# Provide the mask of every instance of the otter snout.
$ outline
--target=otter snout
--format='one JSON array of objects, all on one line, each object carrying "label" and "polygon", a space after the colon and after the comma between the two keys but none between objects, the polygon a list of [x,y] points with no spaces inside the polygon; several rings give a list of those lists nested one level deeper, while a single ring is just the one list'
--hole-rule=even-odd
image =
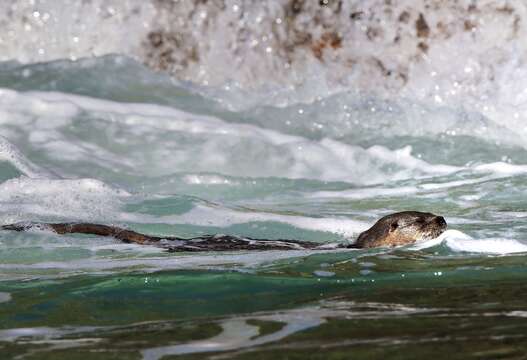
[{"label": "otter snout", "polygon": [[434,215],[427,223],[426,228],[423,228],[423,235],[428,238],[433,238],[437,237],[443,233],[446,229],[447,228],[447,224],[445,220],[442,216],[436,216]]},{"label": "otter snout", "polygon": [[435,216],[431,221],[436,224],[442,227],[446,227],[447,225],[446,221],[445,220],[442,216]]}]

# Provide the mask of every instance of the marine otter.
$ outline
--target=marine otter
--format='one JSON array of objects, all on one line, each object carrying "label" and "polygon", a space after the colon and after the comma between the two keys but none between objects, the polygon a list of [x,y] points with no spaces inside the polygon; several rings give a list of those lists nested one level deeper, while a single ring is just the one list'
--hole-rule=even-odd
[{"label": "marine otter", "polygon": [[267,240],[227,235],[207,235],[188,239],[175,237],[162,237],[152,236],[117,227],[105,225],[88,223],[23,223],[0,226],[1,230],[26,231],[33,228],[48,229],[58,234],[66,234],[75,233],[105,236],[111,236],[126,243],[133,243],[145,245],[153,245],[161,247],[173,252],[218,251],[247,250],[291,250],[341,248],[359,248],[390,247],[411,244],[417,241],[435,238],[445,231],[447,224],[443,217],[428,213],[412,211],[406,211],[388,215],[380,219],[369,229],[360,234],[356,242],[350,245],[339,244],[333,247],[315,242],[292,240]]}]

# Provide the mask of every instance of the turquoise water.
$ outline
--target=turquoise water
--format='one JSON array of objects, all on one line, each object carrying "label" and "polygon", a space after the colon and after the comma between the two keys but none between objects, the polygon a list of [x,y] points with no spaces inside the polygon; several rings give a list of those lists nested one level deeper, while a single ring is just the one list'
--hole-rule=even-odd
[{"label": "turquoise water", "polygon": [[89,236],[59,236],[45,231],[0,234],[0,352],[7,358],[132,358],[159,359],[174,356],[193,358],[374,358],[518,358],[525,354],[526,280],[527,155],[520,132],[460,107],[426,104],[406,98],[388,100],[347,91],[305,103],[254,105],[252,93],[179,82],[149,70],[127,57],[109,56],[82,60],[23,65],[12,62],[0,64],[0,223],[24,221],[87,221],[117,225],[156,235],[195,236],[218,233],[273,239],[281,238],[348,243],[385,213],[407,210],[429,211],[446,217],[450,229],[436,241],[400,249],[172,254],[157,248],[118,243],[115,239]]}]

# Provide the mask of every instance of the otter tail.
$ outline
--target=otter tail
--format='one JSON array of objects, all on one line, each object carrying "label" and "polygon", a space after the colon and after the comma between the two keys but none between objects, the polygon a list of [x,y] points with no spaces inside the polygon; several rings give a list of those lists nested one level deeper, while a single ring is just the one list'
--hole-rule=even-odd
[{"label": "otter tail", "polygon": [[165,249],[170,252],[222,251],[245,250],[301,250],[318,248],[323,249],[323,245],[319,243],[305,241],[291,240],[272,240],[256,239],[227,235],[206,235],[189,239],[174,237],[160,237],[144,234],[118,227],[99,224],[87,223],[17,223],[19,224],[2,225],[0,229],[20,232],[35,229],[49,230],[61,235],[66,234],[83,234],[113,237],[125,243],[132,243],[144,245],[154,245]]}]

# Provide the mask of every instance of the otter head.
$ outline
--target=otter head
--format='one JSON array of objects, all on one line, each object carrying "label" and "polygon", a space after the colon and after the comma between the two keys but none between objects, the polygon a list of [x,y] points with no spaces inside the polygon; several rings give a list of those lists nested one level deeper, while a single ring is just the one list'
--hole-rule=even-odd
[{"label": "otter head", "polygon": [[379,220],[368,230],[360,234],[356,242],[352,247],[367,248],[385,246],[395,246],[411,244],[421,240],[427,240],[435,238],[445,231],[447,224],[444,218],[433,214],[413,211],[406,211],[385,216]]}]

